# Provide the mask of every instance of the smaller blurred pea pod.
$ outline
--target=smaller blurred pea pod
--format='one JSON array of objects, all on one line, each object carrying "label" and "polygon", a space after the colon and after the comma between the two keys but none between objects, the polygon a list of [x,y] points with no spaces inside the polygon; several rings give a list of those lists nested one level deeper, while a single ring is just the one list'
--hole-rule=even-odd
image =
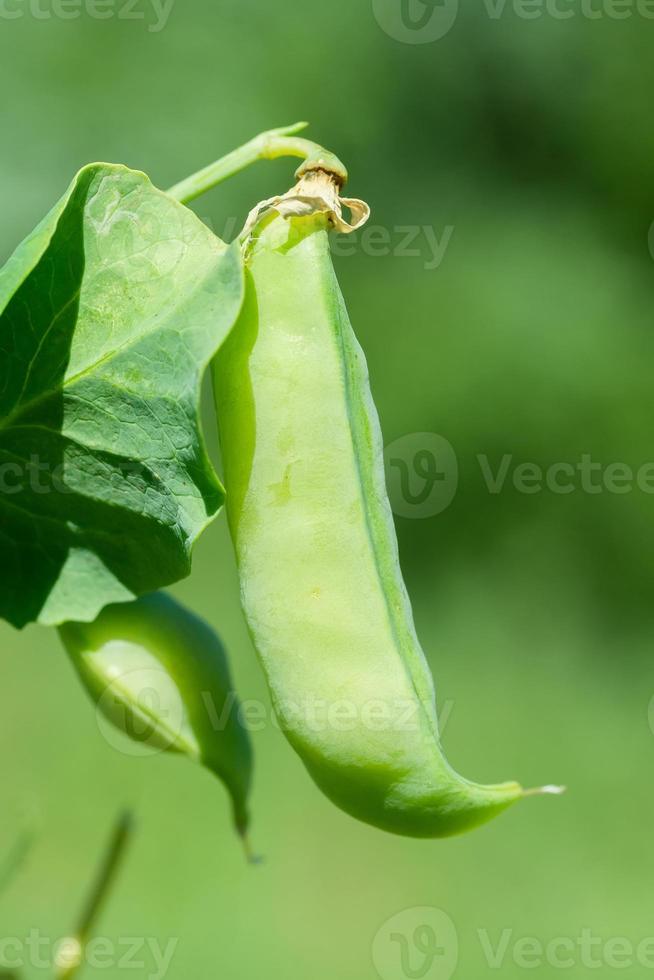
[{"label": "smaller blurred pea pod", "polygon": [[132,602],[107,606],[93,623],[68,622],[59,627],[61,639],[82,682],[101,714],[142,748],[143,753],[167,751],[187,755],[220,777],[231,797],[236,829],[246,844],[249,821],[247,802],[252,777],[252,752],[249,736],[242,722],[240,706],[232,684],[226,653],[219,638],[206,622],[164,593],[153,593]]}]

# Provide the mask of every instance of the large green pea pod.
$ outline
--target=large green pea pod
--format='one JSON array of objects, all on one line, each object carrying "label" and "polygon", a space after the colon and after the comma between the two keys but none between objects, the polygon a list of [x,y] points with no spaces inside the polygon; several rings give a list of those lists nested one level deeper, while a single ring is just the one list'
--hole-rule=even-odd
[{"label": "large green pea pod", "polygon": [[481,786],[461,777],[449,765],[441,752],[432,678],[415,631],[410,601],[401,575],[394,524],[386,492],[381,430],[370,390],[364,355],[353,333],[331,260],[327,231],[342,224],[337,175],[305,169],[298,186],[286,196],[267,202],[254,212],[249,226],[246,302],[239,322],[214,361],[214,385],[227,491],[227,512],[240,573],[242,602],[253,640],[266,673],[280,725],[317,784],[334,803],[353,816],[387,831],[418,837],[440,837],[459,833],[487,821],[526,794],[517,782]]},{"label": "large green pea pod", "polygon": [[66,623],[59,628],[61,639],[83,684],[104,718],[148,750],[181,753],[204,765],[222,780],[232,799],[235,826],[245,840],[249,821],[247,803],[252,771],[252,750],[233,687],[226,655],[220,639],[208,624],[166,594],[156,593],[125,604],[109,605],[93,623]]}]

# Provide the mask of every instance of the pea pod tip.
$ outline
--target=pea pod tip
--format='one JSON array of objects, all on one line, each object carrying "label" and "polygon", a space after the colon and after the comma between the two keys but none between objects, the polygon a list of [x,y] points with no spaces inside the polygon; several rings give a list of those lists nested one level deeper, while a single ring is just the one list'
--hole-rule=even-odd
[{"label": "pea pod tip", "polygon": [[567,787],[559,785],[545,785],[545,786],[528,789],[523,791],[523,797],[546,795],[562,795],[567,791]]},{"label": "pea pod tip", "polygon": [[257,866],[264,863],[264,857],[254,852],[248,833],[243,831],[239,831],[239,835],[241,839],[247,863],[252,866]]}]

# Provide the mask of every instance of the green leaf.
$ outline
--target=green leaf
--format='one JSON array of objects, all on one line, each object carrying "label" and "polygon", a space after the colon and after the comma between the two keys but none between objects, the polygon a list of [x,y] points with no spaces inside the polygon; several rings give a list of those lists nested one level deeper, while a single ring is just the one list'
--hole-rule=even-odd
[{"label": "green leaf", "polygon": [[243,273],[239,245],[225,246],[193,213],[153,187],[146,176],[121,166],[97,164],[82,169],[61,201],[0,270],[0,544],[2,559],[0,614],[18,628],[34,620],[53,625],[69,620],[92,621],[107,603],[127,600],[176,581],[189,574],[192,544],[223,503],[224,493],[206,453],[199,422],[200,386],[204,370],[237,318],[243,299]]}]

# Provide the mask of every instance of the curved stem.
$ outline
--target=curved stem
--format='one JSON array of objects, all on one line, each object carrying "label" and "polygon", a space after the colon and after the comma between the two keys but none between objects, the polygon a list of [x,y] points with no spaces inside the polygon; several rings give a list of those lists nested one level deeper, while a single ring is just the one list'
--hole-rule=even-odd
[{"label": "curved stem", "polygon": [[65,962],[60,965],[55,980],[69,980],[78,974],[84,964],[84,954],[97,920],[103,908],[121,865],[132,833],[133,822],[131,813],[127,812],[120,816],[115,826],[109,846],[74,934],[67,943]]},{"label": "curved stem", "polygon": [[16,842],[0,868],[0,894],[4,893],[22,868],[34,843],[35,835],[31,829],[25,829]]},{"label": "curved stem", "polygon": [[270,130],[260,134],[242,146],[170,188],[167,194],[184,204],[188,203],[257,161],[288,156],[301,158],[304,162],[297,172],[298,177],[310,170],[322,169],[335,175],[341,185],[347,181],[347,170],[337,157],[319,145],[296,135],[308,124],[301,122],[291,126]]}]

